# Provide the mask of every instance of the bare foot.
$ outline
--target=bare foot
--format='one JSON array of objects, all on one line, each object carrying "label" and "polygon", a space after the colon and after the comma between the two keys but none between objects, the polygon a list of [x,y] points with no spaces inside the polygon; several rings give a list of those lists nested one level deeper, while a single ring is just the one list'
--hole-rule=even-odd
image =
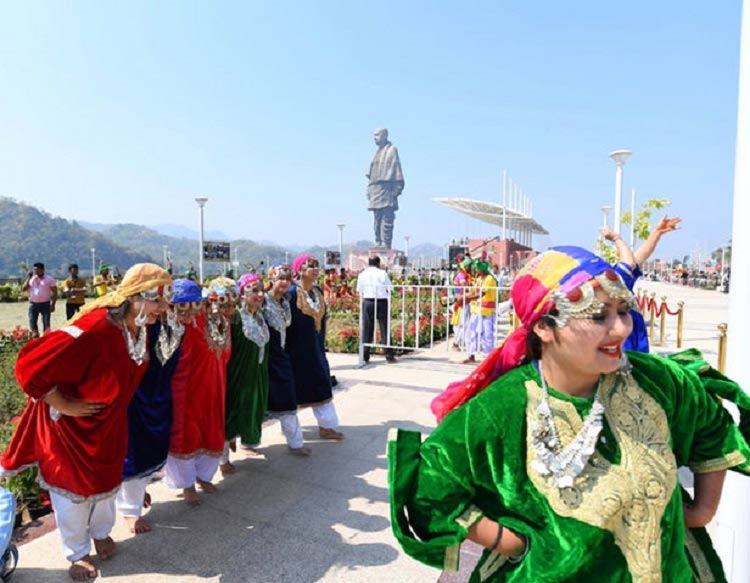
[{"label": "bare foot", "polygon": [[334,440],[339,441],[344,439],[344,434],[336,430],[327,428],[319,427],[319,436],[321,439]]},{"label": "bare foot", "polygon": [[471,364],[475,363],[475,357],[472,355],[462,361],[462,364]]},{"label": "bare foot", "polygon": [[244,446],[243,444],[242,449],[242,451],[249,457],[258,457],[262,455],[262,453],[257,449],[253,447],[249,446]]},{"label": "bare foot", "polygon": [[151,495],[147,492],[145,492],[144,495],[143,507],[148,509],[151,505],[152,499],[151,500]]},{"label": "bare foot", "polygon": [[225,462],[227,463],[220,464],[219,468],[222,474],[223,475],[227,475],[232,474],[236,472],[236,467],[230,462]]},{"label": "bare foot", "polygon": [[195,487],[191,487],[183,489],[183,493],[184,501],[188,506],[195,507],[201,505],[201,499],[196,491]]},{"label": "bare foot", "polygon": [[288,447],[289,451],[294,455],[304,457],[311,456],[312,450],[308,447],[303,446],[298,448],[294,448]]},{"label": "bare foot", "polygon": [[232,439],[234,440],[229,441],[228,444],[229,449],[233,452],[236,452],[236,440]]},{"label": "bare foot", "polygon": [[125,520],[128,525],[130,532],[134,534],[141,534],[146,533],[151,531],[152,529],[149,523],[144,519],[140,517],[133,517],[125,516]]},{"label": "bare foot", "polygon": [[94,545],[98,556],[103,560],[108,560],[114,555],[116,551],[116,547],[115,543],[111,537],[107,537],[104,539],[93,539]]},{"label": "bare foot", "polygon": [[196,478],[196,482],[203,493],[210,494],[215,493],[217,490],[216,486],[209,481],[204,481]]},{"label": "bare foot", "polygon": [[85,581],[89,579],[93,579],[97,577],[97,570],[91,560],[91,556],[87,555],[72,563],[69,569],[70,578],[76,581]]}]

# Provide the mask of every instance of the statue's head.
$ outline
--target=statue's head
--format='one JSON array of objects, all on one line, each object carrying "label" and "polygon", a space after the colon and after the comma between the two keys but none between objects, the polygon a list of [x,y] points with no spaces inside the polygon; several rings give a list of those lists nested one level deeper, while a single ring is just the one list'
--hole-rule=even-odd
[{"label": "statue's head", "polygon": [[380,147],[384,145],[388,142],[388,130],[385,128],[379,128],[374,131],[374,140],[376,145]]}]

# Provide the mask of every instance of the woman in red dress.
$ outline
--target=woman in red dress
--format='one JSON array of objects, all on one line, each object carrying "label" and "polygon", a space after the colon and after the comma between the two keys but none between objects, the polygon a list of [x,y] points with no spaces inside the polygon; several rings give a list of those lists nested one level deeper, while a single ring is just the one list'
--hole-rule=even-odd
[{"label": "woman in red dress", "polygon": [[172,382],[173,418],[168,458],[166,466],[166,483],[168,487],[183,490],[184,500],[191,507],[201,503],[195,485],[208,494],[215,492],[216,488],[211,481],[218,468],[224,447],[225,437],[225,410],[226,368],[231,352],[231,329],[229,320],[235,309],[239,293],[235,282],[228,278],[215,278],[204,292],[206,300],[196,315],[195,325],[186,325],[181,347],[181,353]]},{"label": "woman in red dress", "polygon": [[146,325],[153,322],[165,309],[171,286],[170,275],[158,265],[145,263],[130,267],[117,290],[87,305],[64,327],[42,338],[29,342],[20,352],[16,367],[16,376],[21,387],[30,397],[11,442],[0,459],[0,476],[6,477],[38,464],[40,484],[49,491],[66,558],[71,561],[70,576],[77,581],[97,577],[90,555],[92,538],[99,558],[107,559],[114,553],[115,545],[109,535],[115,521],[115,496],[122,479],[122,471],[128,443],[127,410],[129,402],[147,367],[148,353]]}]

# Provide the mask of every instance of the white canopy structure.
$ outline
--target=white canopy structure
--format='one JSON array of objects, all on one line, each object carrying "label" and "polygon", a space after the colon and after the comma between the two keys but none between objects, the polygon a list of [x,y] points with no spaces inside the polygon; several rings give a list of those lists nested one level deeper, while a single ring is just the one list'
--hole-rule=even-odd
[{"label": "white canopy structure", "polygon": [[532,235],[546,235],[550,233],[528,213],[509,208],[497,203],[463,198],[433,198],[433,201],[486,223],[505,228],[515,235],[513,239],[527,246],[532,247]]}]

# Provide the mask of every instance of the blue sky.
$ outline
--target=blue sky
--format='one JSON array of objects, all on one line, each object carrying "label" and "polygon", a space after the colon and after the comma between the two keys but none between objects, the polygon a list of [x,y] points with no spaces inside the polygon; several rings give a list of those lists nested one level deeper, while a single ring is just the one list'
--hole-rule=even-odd
[{"label": "blue sky", "polygon": [[341,1],[313,2],[15,2],[0,6],[0,194],[39,206],[56,215],[96,222],[178,223],[196,225],[195,195],[207,195],[206,225],[230,235],[292,243],[334,243],[337,239],[336,223],[346,222],[346,240],[371,238],[370,215],[366,210],[364,175],[373,152],[372,129],[386,125],[400,153],[407,182],[396,224],[395,243],[443,242],[452,237],[494,235],[498,231],[439,206],[430,199],[447,195],[500,201],[502,168],[506,168],[534,201],[535,216],[552,234],[538,243],[591,245],[604,204],[613,204],[614,166],[606,154],[619,147],[635,152],[625,168],[625,192],[672,199],[672,213],[683,216],[684,230],[665,239],[659,255],[690,253],[697,245],[713,249],[730,237],[736,111],[740,2],[723,2],[426,2],[383,1],[376,3]]}]

